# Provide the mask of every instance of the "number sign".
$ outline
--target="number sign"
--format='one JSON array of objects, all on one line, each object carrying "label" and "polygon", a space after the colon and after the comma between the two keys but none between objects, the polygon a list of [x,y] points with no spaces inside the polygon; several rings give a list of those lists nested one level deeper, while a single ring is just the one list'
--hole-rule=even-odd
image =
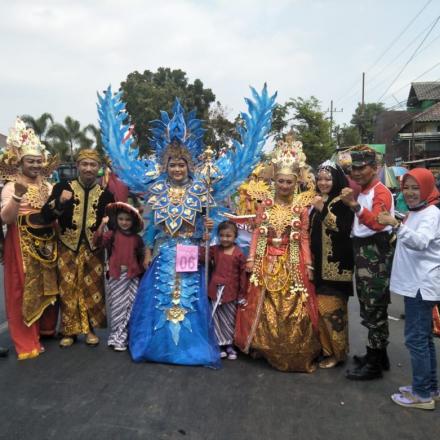
[{"label": "number sign", "polygon": [[198,246],[177,244],[176,255],[176,272],[196,272],[198,269]]}]

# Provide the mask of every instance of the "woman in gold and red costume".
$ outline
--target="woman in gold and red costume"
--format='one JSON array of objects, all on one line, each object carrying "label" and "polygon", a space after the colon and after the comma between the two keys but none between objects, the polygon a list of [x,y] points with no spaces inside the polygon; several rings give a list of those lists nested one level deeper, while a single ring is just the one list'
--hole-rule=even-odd
[{"label": "woman in gold and red costume", "polygon": [[237,316],[236,343],[241,350],[263,356],[274,367],[282,371],[313,372],[316,368],[314,361],[321,351],[316,332],[318,315],[315,294],[311,282],[313,275],[308,230],[308,214],[307,205],[310,198],[298,193],[300,184],[305,182],[306,171],[305,156],[300,142],[296,142],[291,138],[287,138],[285,142],[279,142],[274,152],[274,195],[263,201],[257,213],[256,224],[252,239],[247,267],[251,274],[246,306],[239,309]]},{"label": "woman in gold and red costume", "polygon": [[15,127],[10,130],[7,140],[7,150],[0,163],[1,178],[8,181],[2,190],[1,199],[1,219],[8,228],[4,248],[4,263],[5,301],[8,326],[19,360],[37,357],[44,349],[40,343],[40,335],[54,335],[57,319],[57,310],[54,306],[58,291],[56,269],[57,248],[54,228],[41,220],[40,211],[51,191],[51,186],[44,178],[42,174],[50,174],[55,163],[46,163],[45,148],[32,129],[28,129],[21,120],[17,119]]}]

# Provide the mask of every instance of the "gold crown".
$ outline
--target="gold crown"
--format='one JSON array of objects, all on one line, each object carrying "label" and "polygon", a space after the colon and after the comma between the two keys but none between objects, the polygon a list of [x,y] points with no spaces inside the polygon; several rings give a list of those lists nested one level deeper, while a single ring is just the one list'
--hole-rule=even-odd
[{"label": "gold crown", "polygon": [[42,144],[40,140],[32,128],[27,128],[24,122],[18,117],[15,122],[15,126],[10,129],[6,142],[7,154],[11,162],[18,162],[25,156],[43,156],[44,161],[46,158],[46,150],[44,144]]},{"label": "gold crown", "polygon": [[287,135],[284,140],[279,141],[274,149],[272,161],[274,168],[274,174],[292,174],[298,176],[301,170],[306,167],[306,156],[303,151],[302,144],[300,141],[295,141],[293,136]]}]

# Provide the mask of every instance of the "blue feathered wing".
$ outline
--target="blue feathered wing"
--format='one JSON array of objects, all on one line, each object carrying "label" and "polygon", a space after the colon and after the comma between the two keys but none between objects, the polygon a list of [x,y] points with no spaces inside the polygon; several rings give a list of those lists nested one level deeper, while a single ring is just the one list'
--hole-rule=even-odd
[{"label": "blue feathered wing", "polygon": [[221,157],[216,161],[215,165],[223,177],[213,185],[213,197],[219,203],[223,201],[237,189],[239,185],[246,180],[260,160],[262,150],[269,135],[271,126],[272,112],[275,105],[276,94],[269,96],[266,83],[260,95],[255,89],[251,87],[253,99],[245,98],[248,108],[248,113],[240,113],[244,122],[244,126],[237,126],[237,130],[240,136],[241,141],[233,140],[233,148],[229,149],[226,154]]},{"label": "blue feathered wing", "polygon": [[130,132],[130,127],[124,122],[128,119],[128,115],[125,110],[125,104],[121,99],[122,91],[113,95],[110,85],[101,97],[98,93],[98,103],[97,105],[102,139],[105,150],[112,162],[112,169],[125,184],[135,193],[144,193],[149,183],[159,175],[159,167],[155,159],[145,159],[139,158],[139,148],[131,148],[134,140]]}]

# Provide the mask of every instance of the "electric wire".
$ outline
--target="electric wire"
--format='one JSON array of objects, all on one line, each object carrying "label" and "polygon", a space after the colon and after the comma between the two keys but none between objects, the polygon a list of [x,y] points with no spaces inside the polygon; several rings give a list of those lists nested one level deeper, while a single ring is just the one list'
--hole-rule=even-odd
[{"label": "electric wire", "polygon": [[440,19],[439,15],[421,42],[413,53],[404,65],[391,83],[379,98],[378,101],[380,101],[386,94],[391,88],[406,68],[412,60],[413,60],[417,53],[431,33],[432,31],[435,27]]}]

